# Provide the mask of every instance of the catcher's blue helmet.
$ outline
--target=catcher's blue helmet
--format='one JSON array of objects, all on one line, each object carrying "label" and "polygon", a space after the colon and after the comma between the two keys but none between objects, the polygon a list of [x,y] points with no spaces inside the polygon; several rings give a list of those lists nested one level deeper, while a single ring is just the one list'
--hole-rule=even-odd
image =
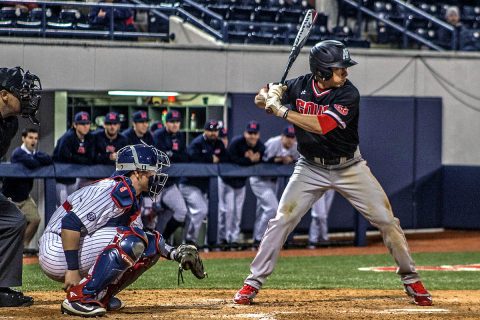
[{"label": "catcher's blue helmet", "polygon": [[136,145],[129,145],[122,148],[117,152],[116,169],[113,175],[125,175],[133,171],[151,171],[156,172],[154,176],[150,177],[149,188],[149,194],[152,200],[161,192],[168,178],[168,174],[162,173],[162,168],[170,166],[169,158],[165,153],[152,146],[144,144],[138,144]]}]

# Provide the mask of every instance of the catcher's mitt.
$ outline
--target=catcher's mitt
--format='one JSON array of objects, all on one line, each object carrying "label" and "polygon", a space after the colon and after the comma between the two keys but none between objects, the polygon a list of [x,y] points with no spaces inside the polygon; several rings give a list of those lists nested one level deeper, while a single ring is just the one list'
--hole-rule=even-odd
[{"label": "catcher's mitt", "polygon": [[206,278],[207,274],[204,270],[203,262],[199,255],[197,248],[195,246],[191,245],[182,244],[176,248],[175,261],[179,262],[178,279],[178,284],[180,284],[180,278],[184,283],[183,278],[183,270],[191,270],[192,274],[199,279]]}]

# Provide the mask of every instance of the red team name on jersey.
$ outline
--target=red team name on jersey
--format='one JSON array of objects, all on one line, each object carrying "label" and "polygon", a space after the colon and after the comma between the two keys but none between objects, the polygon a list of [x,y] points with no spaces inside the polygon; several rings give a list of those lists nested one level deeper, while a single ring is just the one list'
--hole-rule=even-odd
[{"label": "red team name on jersey", "polygon": [[304,114],[310,114],[315,115],[322,114],[328,109],[328,105],[319,105],[315,103],[311,102],[307,102],[301,99],[296,99],[296,107],[298,112]]}]

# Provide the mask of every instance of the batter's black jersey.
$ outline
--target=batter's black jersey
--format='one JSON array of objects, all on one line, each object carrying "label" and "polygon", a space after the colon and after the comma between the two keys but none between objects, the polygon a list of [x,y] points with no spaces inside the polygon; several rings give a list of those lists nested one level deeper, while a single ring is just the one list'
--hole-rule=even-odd
[{"label": "batter's black jersey", "polygon": [[290,105],[292,109],[302,114],[315,115],[325,114],[331,117],[336,121],[338,126],[324,135],[316,134],[295,126],[295,132],[298,144],[298,152],[308,159],[315,157],[330,159],[345,156],[353,156],[359,142],[358,131],[359,107],[360,96],[358,90],[349,80],[341,87],[322,90],[316,85],[313,74],[308,74],[291,80],[286,81],[287,89],[282,99],[282,103]]}]

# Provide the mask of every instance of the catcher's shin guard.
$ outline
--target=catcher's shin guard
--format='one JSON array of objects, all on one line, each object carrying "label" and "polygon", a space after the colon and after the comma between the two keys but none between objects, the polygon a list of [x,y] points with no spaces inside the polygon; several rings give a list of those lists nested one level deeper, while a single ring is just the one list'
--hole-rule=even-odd
[{"label": "catcher's shin guard", "polygon": [[106,292],[106,288],[117,281],[125,270],[137,263],[144,251],[147,245],[147,238],[143,230],[138,228],[122,227],[118,227],[116,235],[111,244],[106,247],[98,257],[93,268],[92,272],[88,277],[86,282],[82,290],[84,296],[94,297],[97,301],[102,299]]},{"label": "catcher's shin guard", "polygon": [[148,244],[147,247],[138,261],[132,266],[127,269],[116,282],[108,286],[107,292],[102,299],[102,303],[107,305],[111,298],[120,292],[138,279],[142,274],[156,263],[159,259],[161,255],[160,251],[160,247],[162,244],[162,239],[161,235],[157,232],[151,233],[146,231],[146,236],[148,240]]}]

